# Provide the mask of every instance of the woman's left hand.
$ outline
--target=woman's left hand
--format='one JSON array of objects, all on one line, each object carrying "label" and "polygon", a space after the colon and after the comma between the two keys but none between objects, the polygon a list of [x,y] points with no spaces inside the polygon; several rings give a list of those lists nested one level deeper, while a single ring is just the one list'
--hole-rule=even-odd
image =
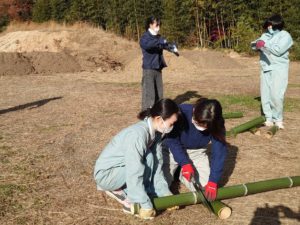
[{"label": "woman's left hand", "polygon": [[207,185],[205,187],[205,197],[206,195],[207,200],[212,201],[214,201],[216,199],[217,193],[217,184],[213,182],[209,181]]},{"label": "woman's left hand", "polygon": [[260,40],[256,42],[256,48],[259,49],[260,49],[265,46],[265,42],[262,40]]}]

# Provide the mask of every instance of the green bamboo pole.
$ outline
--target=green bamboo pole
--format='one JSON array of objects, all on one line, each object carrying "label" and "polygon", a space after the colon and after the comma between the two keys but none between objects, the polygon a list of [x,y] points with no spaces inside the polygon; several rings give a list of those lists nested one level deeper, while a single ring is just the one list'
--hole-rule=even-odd
[{"label": "green bamboo pole", "polygon": [[225,199],[240,197],[253,194],[269,191],[280,189],[293,187],[300,186],[300,176],[297,176],[293,177],[288,177],[269,180],[250,183],[221,188],[218,191],[217,198],[218,200]]},{"label": "green bamboo pole", "polygon": [[279,127],[275,125],[276,126],[273,126],[269,129],[268,130],[266,134],[267,139],[268,138],[272,138],[276,133],[279,129]]},{"label": "green bamboo pole", "polygon": [[265,122],[265,118],[264,116],[260,116],[260,117],[255,118],[243,124],[237,126],[233,128],[227,132],[226,131],[226,136],[234,136],[234,137],[239,133],[246,131],[261,124]]},{"label": "green bamboo pole", "polygon": [[[219,187],[216,200],[228,199],[233,198],[245,196],[258,193],[280,189],[293,187],[300,186],[300,176],[295,176],[293,177],[288,177],[269,180],[250,183],[220,188]],[[163,197],[155,198],[153,200],[154,207],[158,210],[163,210],[175,206],[183,206],[196,204],[201,203],[201,201],[197,192],[188,192],[181,194]]]},{"label": "green bamboo pole", "polygon": [[223,118],[226,119],[241,118],[243,117],[243,113],[241,112],[230,112],[226,113],[223,113]]}]

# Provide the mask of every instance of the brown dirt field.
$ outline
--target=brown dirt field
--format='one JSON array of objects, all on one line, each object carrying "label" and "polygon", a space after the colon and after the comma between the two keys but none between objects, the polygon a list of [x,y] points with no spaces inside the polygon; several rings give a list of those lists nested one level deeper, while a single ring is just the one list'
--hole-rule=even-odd
[{"label": "brown dirt field", "polygon": [[[101,32],[103,40],[97,45],[92,41],[95,36],[89,37],[85,31],[86,39],[91,41],[83,52],[67,46],[69,55],[76,58],[76,52],[87,57],[94,56],[108,57],[115,62],[121,62],[123,66],[119,69],[97,70],[83,69],[79,72],[50,72],[15,74],[13,68],[15,64],[8,64],[12,75],[0,76],[0,224],[171,224],[175,225],[192,224],[245,224],[258,225],[300,224],[300,187],[274,191],[223,201],[233,209],[233,215],[227,220],[220,220],[208,213],[202,205],[187,206],[175,212],[163,212],[152,221],[143,221],[124,214],[119,204],[97,190],[92,174],[95,161],[103,148],[119,130],[137,121],[136,115],[140,108],[141,54],[136,44]],[[184,50],[178,58],[166,52],[166,59],[169,66],[163,71],[164,79],[165,97],[175,98],[183,100],[194,100],[197,95],[211,96],[238,95],[259,96],[259,68],[257,57],[249,58],[210,51]],[[225,171],[222,181],[226,186],[280,177],[300,175],[300,151],[299,136],[300,118],[298,112],[299,104],[295,111],[289,111],[285,113],[286,130],[278,132],[271,140],[246,132],[233,139],[229,139],[230,145]],[[291,65],[289,87],[285,97],[300,100],[300,64],[294,61]],[[230,128],[259,115],[258,110],[244,110],[245,118],[226,121],[226,127]],[[93,49],[103,50],[101,54],[93,53]],[[227,110],[239,109],[238,106],[232,105]],[[116,41],[118,48],[107,45]],[[24,59],[22,71],[27,71],[24,65],[28,62]],[[43,69],[52,66],[47,63]]]}]

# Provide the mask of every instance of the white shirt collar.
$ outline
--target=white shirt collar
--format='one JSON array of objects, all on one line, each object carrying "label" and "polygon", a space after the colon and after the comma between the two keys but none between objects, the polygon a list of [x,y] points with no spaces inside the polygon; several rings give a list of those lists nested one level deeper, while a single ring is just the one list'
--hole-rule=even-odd
[{"label": "white shirt collar", "polygon": [[158,34],[150,28],[148,30],[152,35],[156,36]]},{"label": "white shirt collar", "polygon": [[153,140],[155,137],[155,130],[153,126],[153,122],[151,117],[148,117],[147,119],[147,123],[149,128],[150,134],[151,139]]}]

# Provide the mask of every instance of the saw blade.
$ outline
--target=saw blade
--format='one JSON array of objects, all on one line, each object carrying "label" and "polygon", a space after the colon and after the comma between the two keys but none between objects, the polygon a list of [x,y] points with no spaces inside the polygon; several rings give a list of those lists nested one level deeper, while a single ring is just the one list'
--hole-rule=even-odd
[{"label": "saw blade", "polygon": [[203,193],[204,192],[200,189],[202,188],[199,188],[194,179],[191,179],[191,183],[195,193],[196,191],[198,195],[199,196],[202,203],[210,212],[213,212],[212,206],[211,205],[209,201],[208,201]]}]

